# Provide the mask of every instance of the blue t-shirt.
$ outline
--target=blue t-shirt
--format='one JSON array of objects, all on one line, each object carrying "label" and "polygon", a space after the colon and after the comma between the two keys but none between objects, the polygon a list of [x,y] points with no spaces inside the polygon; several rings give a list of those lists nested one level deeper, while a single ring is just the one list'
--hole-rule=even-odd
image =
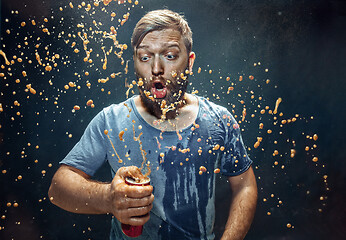
[{"label": "blue t-shirt", "polygon": [[[133,97],[120,104],[114,104],[102,110],[89,124],[80,140],[69,153],[61,163],[69,165],[79,169],[92,176],[105,161],[109,162],[113,177],[119,167],[135,165],[141,167],[143,160],[139,142],[134,140],[141,134],[140,140],[147,159],[150,163],[151,172],[150,177],[155,198],[149,221],[144,225],[143,234],[136,239],[214,239],[213,229],[215,214],[214,202],[215,198],[215,175],[214,170],[218,168],[223,175],[230,176],[238,175],[246,171],[252,163],[246,152],[240,133],[239,126],[228,110],[201,97],[198,97],[199,107],[198,115],[194,123],[178,132],[174,131],[162,131],[148,124],[137,111]],[[129,239],[122,233],[119,222],[114,217],[112,221],[111,239]],[[108,136],[103,132],[108,129]],[[119,161],[118,155],[122,161]]]}]

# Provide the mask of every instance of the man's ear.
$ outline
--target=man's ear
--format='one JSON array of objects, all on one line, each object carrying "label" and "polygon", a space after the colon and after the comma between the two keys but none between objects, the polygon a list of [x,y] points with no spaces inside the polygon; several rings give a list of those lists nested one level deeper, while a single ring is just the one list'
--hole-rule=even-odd
[{"label": "man's ear", "polygon": [[191,51],[189,55],[189,71],[192,72],[192,70],[196,56],[196,54],[195,53]]},{"label": "man's ear", "polygon": [[133,57],[133,64],[135,72],[137,71],[136,68],[136,59],[135,61],[136,55],[135,54],[137,53],[134,53],[132,57]]}]

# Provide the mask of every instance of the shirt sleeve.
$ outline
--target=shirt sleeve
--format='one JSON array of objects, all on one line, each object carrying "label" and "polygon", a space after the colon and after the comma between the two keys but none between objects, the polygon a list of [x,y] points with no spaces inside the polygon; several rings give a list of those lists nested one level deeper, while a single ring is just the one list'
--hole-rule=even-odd
[{"label": "shirt sleeve", "polygon": [[106,160],[106,153],[105,140],[106,136],[104,133],[104,111],[100,111],[92,120],[87,127],[84,133],[79,141],[68,154],[59,164],[65,164],[76,168],[84,172],[89,175],[94,175],[96,171]]},{"label": "shirt sleeve", "polygon": [[224,125],[226,130],[225,143],[225,152],[221,159],[221,173],[226,176],[234,176],[239,175],[247,170],[252,165],[252,160],[248,156],[241,135],[240,129],[238,124],[232,115],[227,111],[223,114],[224,118]]}]

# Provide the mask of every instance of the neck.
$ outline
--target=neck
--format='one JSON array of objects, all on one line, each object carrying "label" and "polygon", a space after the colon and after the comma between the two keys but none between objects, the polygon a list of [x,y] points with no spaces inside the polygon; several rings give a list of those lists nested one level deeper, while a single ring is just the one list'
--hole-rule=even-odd
[{"label": "neck", "polygon": [[159,103],[157,102],[153,104],[146,104],[147,100],[143,100],[143,96],[140,96],[142,106],[145,108],[148,113],[156,117],[157,119],[166,120],[174,119],[179,116],[179,114],[181,110],[184,106],[188,104],[188,99],[187,94],[183,94],[185,95],[178,101],[174,103],[167,105],[165,100],[163,100]]},{"label": "neck", "polygon": [[186,94],[184,98],[185,102],[177,107],[177,108],[166,113],[166,119],[164,120],[161,118],[163,114],[161,110],[157,115],[152,114],[148,109],[143,103],[143,102],[139,96],[134,99],[136,108],[137,108],[138,112],[141,116],[148,124],[157,129],[161,131],[175,131],[183,129],[195,122],[199,111],[199,106],[197,98],[190,94]]}]

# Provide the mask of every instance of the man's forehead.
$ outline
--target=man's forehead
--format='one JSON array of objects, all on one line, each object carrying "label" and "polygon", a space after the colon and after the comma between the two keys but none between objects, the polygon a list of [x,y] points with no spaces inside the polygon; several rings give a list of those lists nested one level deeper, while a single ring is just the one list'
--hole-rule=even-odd
[{"label": "man's forehead", "polygon": [[175,41],[171,41],[169,42],[160,42],[157,44],[146,44],[145,42],[140,44],[137,48],[138,49],[147,49],[151,48],[155,46],[159,46],[161,48],[170,48],[174,47],[179,48],[182,46],[177,42]]},{"label": "man's forehead", "polygon": [[150,32],[144,36],[143,40],[140,43],[137,48],[147,48],[153,45],[160,45],[161,47],[165,47],[174,46],[179,47],[182,43],[183,45],[182,36],[179,31],[178,31],[174,29],[165,29],[163,30],[157,30]]}]

